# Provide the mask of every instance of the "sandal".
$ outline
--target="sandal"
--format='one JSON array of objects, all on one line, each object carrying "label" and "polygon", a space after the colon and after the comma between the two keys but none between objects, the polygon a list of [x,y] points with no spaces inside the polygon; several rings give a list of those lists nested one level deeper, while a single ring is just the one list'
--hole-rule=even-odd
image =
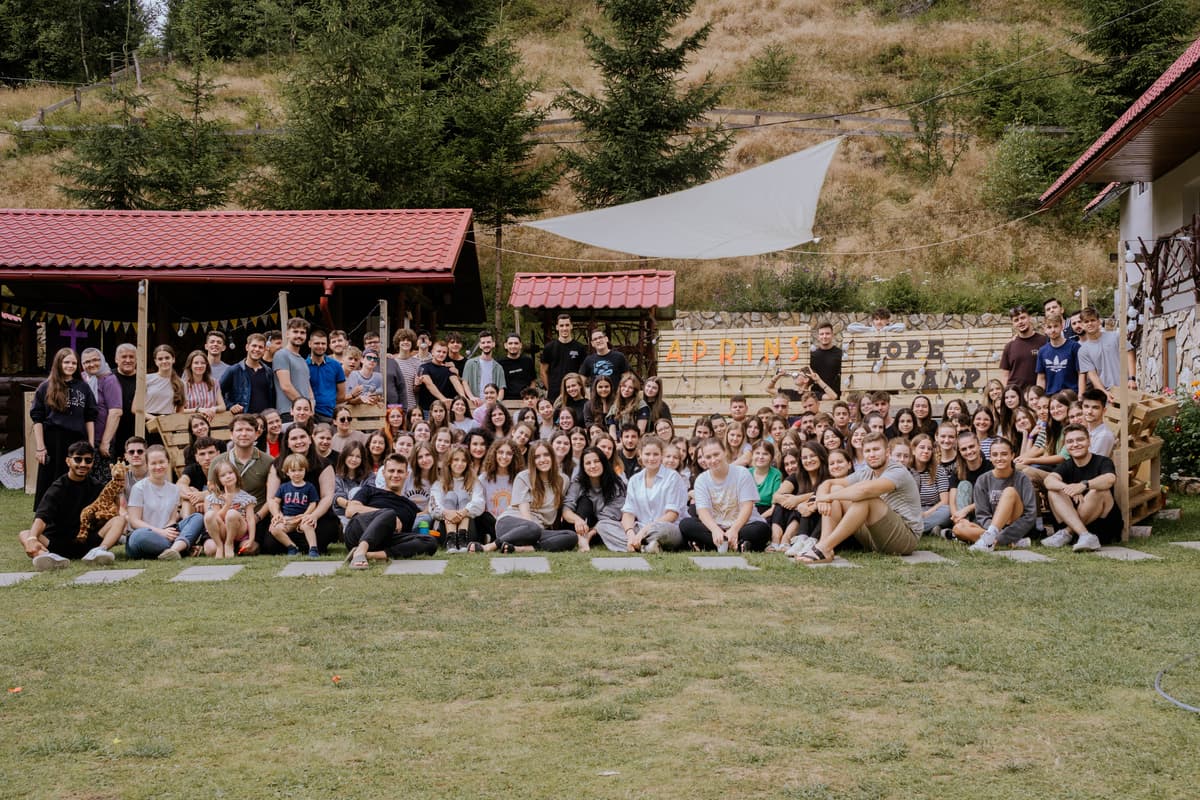
[{"label": "sandal", "polygon": [[502,542],[498,547],[498,551],[502,554],[511,554],[515,552],[515,547],[512,543],[508,542]]},{"label": "sandal", "polygon": [[350,561],[350,568],[357,570],[364,570],[369,568],[369,559],[364,555],[354,555]]},{"label": "sandal", "polygon": [[483,544],[477,541],[471,541],[467,546],[466,551],[470,553],[480,553],[485,552]]},{"label": "sandal", "polygon": [[832,563],[833,557],[826,554],[814,544],[808,549],[796,557],[797,562],[802,564],[809,565],[825,564]]}]

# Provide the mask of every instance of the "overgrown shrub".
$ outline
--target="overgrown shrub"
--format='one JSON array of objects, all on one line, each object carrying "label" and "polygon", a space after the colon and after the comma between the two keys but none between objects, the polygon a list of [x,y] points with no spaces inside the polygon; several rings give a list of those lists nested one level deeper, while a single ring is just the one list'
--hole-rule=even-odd
[{"label": "overgrown shrub", "polygon": [[1040,195],[1058,173],[1057,147],[1048,137],[1026,127],[1013,127],[1003,134],[994,152],[993,160],[985,168],[981,190],[981,198],[988,206],[1010,218],[1024,216],[1037,208]]},{"label": "overgrown shrub", "polygon": [[1156,434],[1163,438],[1162,459],[1162,476],[1172,479],[1182,476],[1195,477],[1200,475],[1200,381],[1193,380],[1188,387],[1179,387],[1177,397],[1181,404],[1180,410],[1175,417],[1162,420],[1157,426]]},{"label": "overgrown shrub", "polygon": [[756,55],[752,57],[746,71],[747,80],[756,91],[764,98],[771,98],[788,89],[797,60],[797,54],[784,44],[776,42],[767,45]]},{"label": "overgrown shrub", "polygon": [[768,266],[757,267],[745,273],[742,280],[725,282],[712,302],[711,308],[738,312],[755,311],[770,312],[777,311],[820,312],[860,310],[864,307],[857,280],[836,270],[809,264],[794,264],[782,271]]},{"label": "overgrown shrub", "polygon": [[931,298],[916,285],[909,274],[903,273],[877,283],[871,293],[872,298],[871,307],[885,307],[895,314],[907,314],[918,313],[930,310],[941,310],[932,308]]}]

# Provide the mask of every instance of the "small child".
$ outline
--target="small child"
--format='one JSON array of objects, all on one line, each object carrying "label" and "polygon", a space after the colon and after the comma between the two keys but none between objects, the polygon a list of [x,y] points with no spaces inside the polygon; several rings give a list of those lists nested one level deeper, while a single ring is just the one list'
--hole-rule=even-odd
[{"label": "small child", "polygon": [[274,498],[269,499],[272,515],[272,520],[269,531],[276,540],[287,547],[287,554],[292,557],[300,552],[289,535],[298,529],[303,533],[308,546],[308,558],[319,558],[316,536],[316,521],[308,512],[315,509],[320,500],[319,492],[313,484],[304,479],[309,465],[305,457],[296,452],[284,458],[283,469],[290,481],[281,485]]},{"label": "small child", "polygon": [[216,485],[211,487],[205,499],[205,526],[209,536],[204,546],[206,555],[216,558],[233,558],[235,554],[248,555],[255,551],[255,497],[243,489],[241,475],[231,462],[221,462],[215,470]]}]

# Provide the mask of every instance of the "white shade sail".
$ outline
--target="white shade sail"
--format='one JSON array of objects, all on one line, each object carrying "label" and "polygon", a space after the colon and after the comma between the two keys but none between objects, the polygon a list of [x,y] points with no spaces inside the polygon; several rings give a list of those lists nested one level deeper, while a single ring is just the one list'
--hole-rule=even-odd
[{"label": "white shade sail", "polygon": [[786,249],[813,240],[813,222],[821,188],[840,137],[731,176],[685,190],[653,198],[592,211],[523,223],[573,240],[612,250],[647,257],[690,259],[712,259],[754,255]]}]

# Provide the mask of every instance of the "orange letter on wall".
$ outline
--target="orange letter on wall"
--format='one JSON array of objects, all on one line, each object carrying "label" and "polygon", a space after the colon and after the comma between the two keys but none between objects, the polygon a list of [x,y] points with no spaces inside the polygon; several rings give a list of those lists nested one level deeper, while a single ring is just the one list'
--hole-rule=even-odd
[{"label": "orange letter on wall", "polygon": [[736,344],[733,340],[723,338],[720,342],[720,348],[719,363],[724,364],[732,364],[734,360],[734,356],[736,351]]},{"label": "orange letter on wall", "polygon": [[768,361],[778,360],[780,355],[780,341],[778,337],[773,339],[763,339],[764,358]]},{"label": "orange letter on wall", "polygon": [[800,351],[797,343],[800,337],[797,335],[790,340],[790,344],[792,351],[792,355],[789,361],[794,362],[799,360],[800,356]]},{"label": "orange letter on wall", "polygon": [[693,351],[692,355],[693,363],[698,363],[699,360],[706,355],[707,349],[706,343],[701,340],[693,341]]},{"label": "orange letter on wall", "polygon": [[683,360],[681,351],[680,342],[677,340],[672,342],[668,352],[663,359],[664,362],[676,361],[682,363]]}]

